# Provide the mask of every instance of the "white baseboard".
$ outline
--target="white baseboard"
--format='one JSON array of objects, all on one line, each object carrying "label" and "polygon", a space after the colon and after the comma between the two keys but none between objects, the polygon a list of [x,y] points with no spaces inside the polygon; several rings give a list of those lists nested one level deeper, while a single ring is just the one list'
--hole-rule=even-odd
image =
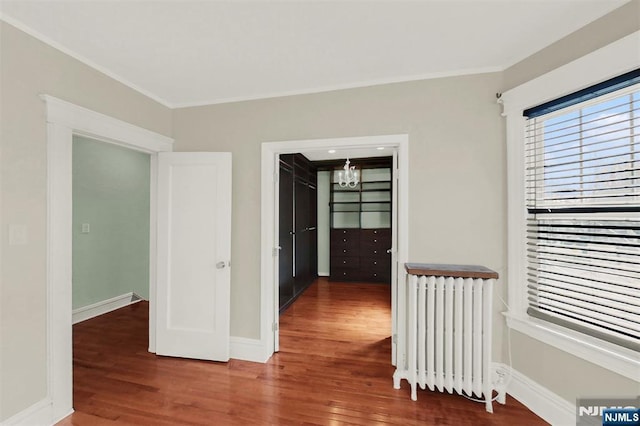
[{"label": "white baseboard", "polygon": [[508,381],[506,389],[507,393],[520,402],[533,412],[544,420],[552,425],[566,426],[575,426],[576,422],[576,410],[575,405],[559,396],[521,373],[504,364],[494,363],[494,371],[499,370],[512,374],[510,380],[507,378]]},{"label": "white baseboard", "polygon": [[3,421],[0,418],[0,425],[5,426],[43,426],[54,425],[60,421],[73,413],[73,409],[59,418],[54,418],[54,413],[52,400],[47,397],[9,418]]},{"label": "white baseboard", "polygon": [[317,275],[321,277],[329,277],[330,275],[330,273],[328,272],[318,272]]},{"label": "white baseboard", "polygon": [[52,420],[52,402],[50,398],[46,398],[38,402],[7,419],[3,421],[0,418],[0,424],[4,426],[35,425],[48,425],[53,424]]},{"label": "white baseboard", "polygon": [[230,357],[234,359],[263,363],[264,363],[270,358],[266,354],[265,348],[261,340],[257,339],[252,339],[232,336],[230,339]]},{"label": "white baseboard", "polygon": [[73,310],[72,315],[72,320],[74,324],[99,316],[123,307],[136,303],[141,300],[143,300],[140,296],[132,292],[130,292],[125,294],[106,300]]}]

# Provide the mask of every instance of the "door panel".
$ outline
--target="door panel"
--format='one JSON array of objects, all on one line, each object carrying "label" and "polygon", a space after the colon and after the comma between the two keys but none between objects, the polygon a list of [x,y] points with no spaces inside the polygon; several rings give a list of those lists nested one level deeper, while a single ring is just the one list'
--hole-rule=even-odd
[{"label": "door panel", "polygon": [[[318,267],[317,234],[317,185],[309,185],[309,192],[310,214],[309,222],[310,221],[309,251],[308,255],[310,264],[310,281],[314,281],[317,277]],[[314,175],[318,172],[313,171]],[[317,179],[315,175],[313,179]]]},{"label": "door panel", "polygon": [[295,206],[295,241],[294,245],[295,257],[295,295],[298,295],[308,284],[310,276],[310,266],[309,251],[310,235],[309,231],[310,223],[310,217],[309,188],[308,184],[300,180],[296,176],[294,198]]},{"label": "door panel", "polygon": [[221,361],[229,360],[230,272],[231,186],[231,153],[160,153],[158,159],[158,255],[157,317],[157,335],[156,354],[163,355]]},{"label": "door panel", "polygon": [[293,250],[294,227],[293,226],[293,174],[291,170],[281,167],[279,177],[279,246],[281,247],[278,258],[279,262],[279,309],[292,299],[294,294],[293,259],[294,255]]},{"label": "door panel", "polygon": [[308,230],[301,230],[296,232],[295,253],[296,276],[295,277],[295,294],[296,296],[302,292],[308,285],[310,280],[310,264],[309,255],[310,233]]}]

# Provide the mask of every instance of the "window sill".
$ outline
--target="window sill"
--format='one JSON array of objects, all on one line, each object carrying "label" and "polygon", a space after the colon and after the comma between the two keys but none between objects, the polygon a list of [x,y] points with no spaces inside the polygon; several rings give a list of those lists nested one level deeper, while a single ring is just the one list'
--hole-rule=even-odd
[{"label": "window sill", "polygon": [[565,328],[523,315],[519,315],[512,312],[505,312],[508,327],[521,333],[600,366],[640,383],[640,355],[636,352]]}]

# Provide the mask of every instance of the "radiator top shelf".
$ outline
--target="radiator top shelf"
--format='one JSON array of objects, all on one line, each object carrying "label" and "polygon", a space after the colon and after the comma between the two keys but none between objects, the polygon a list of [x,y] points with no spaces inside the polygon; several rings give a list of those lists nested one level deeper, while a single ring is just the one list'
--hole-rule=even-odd
[{"label": "radiator top shelf", "polygon": [[405,268],[408,273],[414,275],[436,276],[440,276],[460,278],[489,279],[497,279],[500,275],[496,272],[483,266],[475,265],[438,264],[420,263],[405,263]]}]

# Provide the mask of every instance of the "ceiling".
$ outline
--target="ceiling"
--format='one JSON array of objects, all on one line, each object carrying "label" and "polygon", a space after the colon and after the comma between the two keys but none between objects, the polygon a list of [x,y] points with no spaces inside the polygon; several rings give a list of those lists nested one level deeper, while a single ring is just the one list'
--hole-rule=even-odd
[{"label": "ceiling", "polygon": [[0,18],[172,108],[303,93],[444,76],[502,70],[625,3],[627,0],[523,0],[329,1],[94,1],[8,1],[0,0]]}]

